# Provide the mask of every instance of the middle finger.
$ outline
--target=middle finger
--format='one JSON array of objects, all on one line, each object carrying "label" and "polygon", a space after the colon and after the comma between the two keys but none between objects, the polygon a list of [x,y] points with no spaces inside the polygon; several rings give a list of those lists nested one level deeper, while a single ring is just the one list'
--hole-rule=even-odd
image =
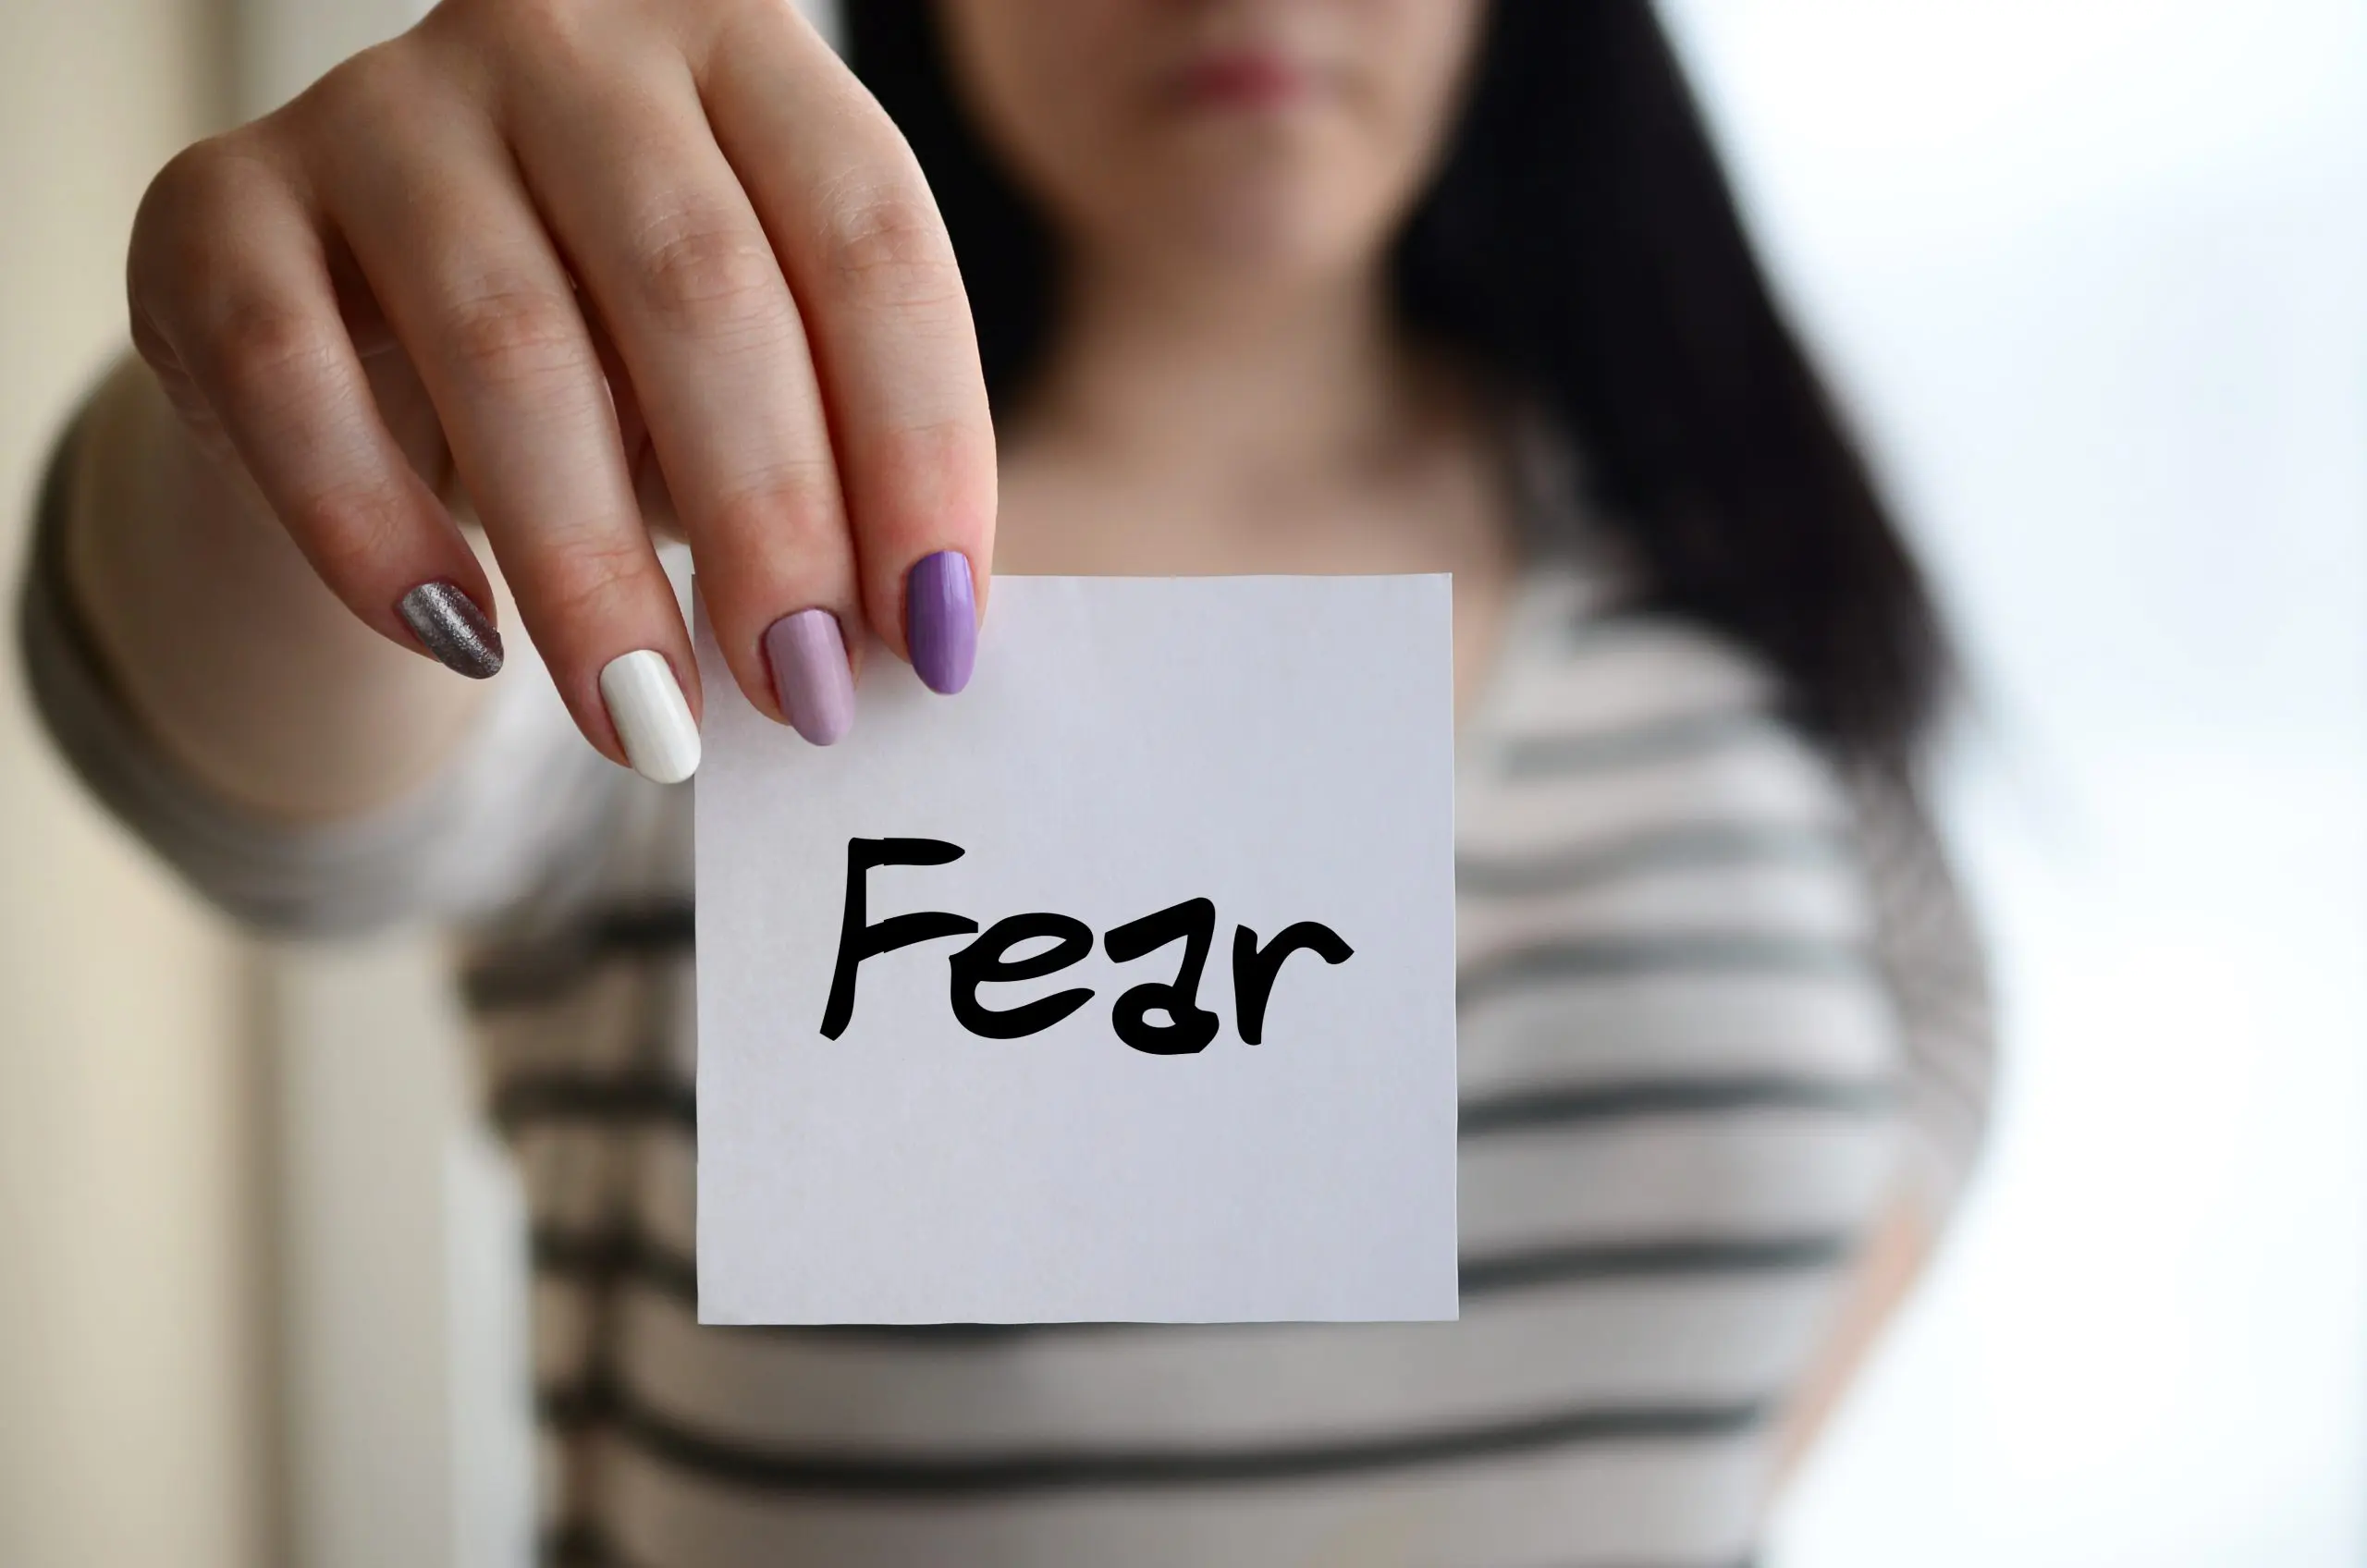
[{"label": "middle finger", "polygon": [[726,661],[751,703],[821,743],[836,738],[852,716],[852,651],[862,644],[852,553],[816,374],[803,325],[765,230],[709,128],[693,79],[678,50],[646,40],[616,55],[538,54],[524,68],[509,115],[522,169],[623,361],[697,566],[699,586]]}]

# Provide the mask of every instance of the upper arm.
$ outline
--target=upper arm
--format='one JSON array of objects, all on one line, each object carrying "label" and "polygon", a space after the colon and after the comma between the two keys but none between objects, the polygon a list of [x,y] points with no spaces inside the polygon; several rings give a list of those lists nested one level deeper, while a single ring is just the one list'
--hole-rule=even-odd
[{"label": "upper arm", "polygon": [[1869,941],[1898,1028],[1900,1144],[1898,1177],[1864,1237],[1813,1360],[1804,1373],[1777,1430],[1773,1481],[1786,1481],[1827,1423],[1889,1320],[1913,1291],[1976,1162],[1987,1130],[1996,1066],[1992,994],[1984,946],[1944,847],[1919,802],[1893,782],[1860,779],[1854,784],[1854,831],[1870,919]]},{"label": "upper arm", "polygon": [[1996,1072],[1996,1040],[1988,954],[1953,865],[1925,809],[1905,789],[1890,781],[1860,779],[1853,783],[1855,835],[1869,908],[1872,956],[1892,1004],[1899,1035],[1905,1174],[1935,1228],[1948,1214],[1976,1163],[1988,1129]]}]

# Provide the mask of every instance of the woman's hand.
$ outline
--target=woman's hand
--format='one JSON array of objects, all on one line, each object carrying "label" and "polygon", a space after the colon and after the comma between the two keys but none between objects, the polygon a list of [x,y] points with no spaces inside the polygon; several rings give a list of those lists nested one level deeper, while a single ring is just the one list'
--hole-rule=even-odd
[{"label": "woman's hand", "polygon": [[136,223],[129,270],[135,342],[201,446],[248,477],[321,578],[354,615],[385,636],[475,675],[498,665],[489,583],[443,498],[465,492],[576,723],[603,753],[667,779],[696,764],[697,668],[644,519],[678,516],[721,648],[746,699],[821,743],[838,738],[852,715],[851,666],[866,626],[940,692],[966,681],[993,536],[995,450],[974,334],[950,241],[910,150],[876,103],[785,0],[446,0],[412,31],[347,62],[276,114],[188,150],[157,177]]}]

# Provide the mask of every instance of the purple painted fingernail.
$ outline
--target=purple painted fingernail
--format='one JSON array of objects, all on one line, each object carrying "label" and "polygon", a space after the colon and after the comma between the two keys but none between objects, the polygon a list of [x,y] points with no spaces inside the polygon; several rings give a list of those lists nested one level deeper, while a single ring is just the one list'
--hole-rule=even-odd
[{"label": "purple painted fingernail", "polygon": [[906,584],[905,628],[913,666],[925,683],[938,693],[952,694],[963,690],[971,677],[975,655],[977,631],[972,572],[965,556],[949,549],[922,558],[909,571]]},{"label": "purple painted fingernail", "polygon": [[765,632],[761,641],[780,706],[793,728],[813,745],[828,746],[843,736],[851,727],[854,713],[854,691],[841,628],[836,617],[823,608],[808,608],[777,619]]}]

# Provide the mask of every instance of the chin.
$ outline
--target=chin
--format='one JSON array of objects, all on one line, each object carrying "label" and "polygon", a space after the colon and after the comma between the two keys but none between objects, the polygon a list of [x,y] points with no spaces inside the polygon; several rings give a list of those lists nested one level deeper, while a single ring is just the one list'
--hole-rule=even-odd
[{"label": "chin", "polygon": [[1366,263],[1388,239],[1385,214],[1367,210],[1369,204],[1347,199],[1342,182],[1308,166],[1268,165],[1173,182],[1162,189],[1140,232],[1159,234],[1161,245],[1228,273],[1268,275],[1279,281],[1331,274]]}]

